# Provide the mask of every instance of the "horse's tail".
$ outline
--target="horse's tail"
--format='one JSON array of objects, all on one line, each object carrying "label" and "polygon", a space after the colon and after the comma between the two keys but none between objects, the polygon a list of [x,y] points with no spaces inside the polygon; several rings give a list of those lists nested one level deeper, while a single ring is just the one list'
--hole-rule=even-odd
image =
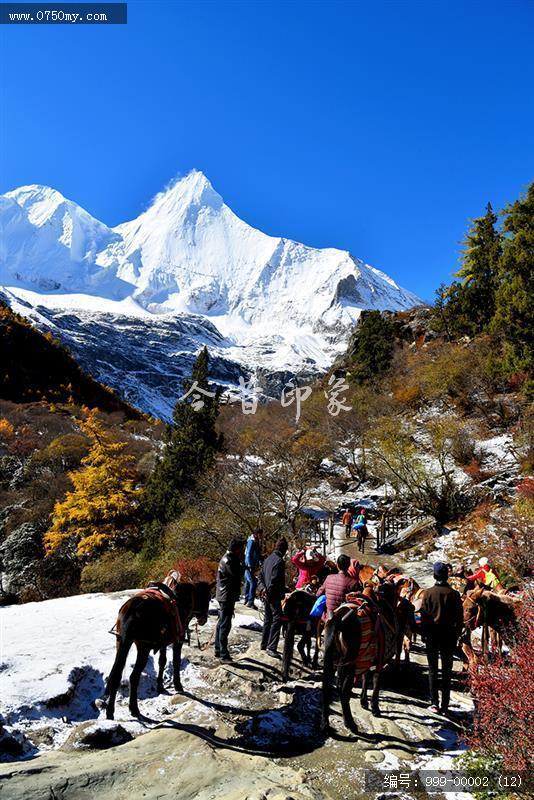
[{"label": "horse's tail", "polygon": [[330,618],[326,623],[324,630],[324,645],[323,666],[322,689],[322,725],[323,729],[327,728],[329,723],[329,714],[335,670],[336,652],[336,622],[335,618]]},{"label": "horse's tail", "polygon": [[284,641],[284,645],[282,667],[282,675],[284,681],[288,681],[294,648],[295,628],[295,620],[289,620]]}]

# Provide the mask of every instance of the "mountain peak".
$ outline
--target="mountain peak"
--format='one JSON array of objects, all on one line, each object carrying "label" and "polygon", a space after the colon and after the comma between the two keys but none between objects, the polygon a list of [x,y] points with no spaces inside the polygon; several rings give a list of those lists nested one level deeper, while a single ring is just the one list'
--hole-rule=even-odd
[{"label": "mountain peak", "polygon": [[45,206],[51,211],[55,210],[61,204],[69,202],[58,190],[48,186],[36,184],[32,184],[19,187],[11,191],[6,193],[6,196],[16,201],[21,207],[25,207],[28,211],[33,207],[37,205],[41,206],[41,210]]},{"label": "mountain peak", "polygon": [[214,190],[212,185],[202,171],[193,169],[186,175],[173,181],[166,189],[158,194],[151,207],[159,211],[163,206],[178,210],[193,206],[209,206],[213,208],[219,208],[223,202],[222,197]]}]

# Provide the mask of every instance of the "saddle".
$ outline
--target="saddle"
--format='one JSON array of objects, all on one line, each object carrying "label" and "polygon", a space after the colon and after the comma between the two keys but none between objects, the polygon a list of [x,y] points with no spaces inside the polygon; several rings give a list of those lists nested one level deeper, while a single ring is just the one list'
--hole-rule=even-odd
[{"label": "saddle", "polygon": [[367,672],[374,666],[379,672],[396,652],[396,623],[392,624],[386,617],[380,605],[370,598],[354,593],[347,595],[347,602],[339,607],[342,609],[346,608],[349,612],[354,611],[358,616],[360,624],[361,634],[360,646],[355,663],[355,678]]},{"label": "saddle", "polygon": [[158,583],[151,583],[148,587],[141,592],[136,596],[148,599],[156,599],[162,603],[170,620],[170,627],[165,638],[165,646],[185,641],[186,628],[181,619],[175,596],[171,589],[164,584]]}]

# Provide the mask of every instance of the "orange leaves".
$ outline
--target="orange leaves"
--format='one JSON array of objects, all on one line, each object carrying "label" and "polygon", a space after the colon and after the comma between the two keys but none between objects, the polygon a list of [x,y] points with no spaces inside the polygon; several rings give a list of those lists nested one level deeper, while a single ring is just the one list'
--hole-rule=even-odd
[{"label": "orange leaves", "polygon": [[52,525],[45,537],[45,547],[49,554],[66,542],[75,542],[78,556],[83,557],[91,556],[100,552],[110,545],[119,542],[132,535],[135,525],[134,519],[139,492],[134,483],[133,457],[124,454],[125,443],[114,439],[101,423],[97,411],[88,411],[86,420],[80,424],[81,431],[89,440],[91,444],[89,451],[82,459],[80,469],[68,473],[73,487],[62,501],[56,503],[52,516]]}]

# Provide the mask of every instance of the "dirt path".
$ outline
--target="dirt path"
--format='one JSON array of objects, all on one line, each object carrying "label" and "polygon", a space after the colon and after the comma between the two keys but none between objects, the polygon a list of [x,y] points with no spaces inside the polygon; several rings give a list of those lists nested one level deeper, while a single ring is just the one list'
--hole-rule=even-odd
[{"label": "dirt path", "polygon": [[[368,526],[369,535],[365,543],[365,550],[363,554],[358,550],[356,538],[343,539],[342,551],[352,558],[356,558],[363,563],[369,563],[375,565],[384,564],[390,567],[398,567],[417,580],[420,585],[426,587],[431,586],[433,582],[432,575],[432,565],[429,561],[420,560],[416,561],[406,560],[402,553],[388,554],[376,552],[376,522],[370,522]],[[336,525],[335,529],[339,536],[343,533],[344,526]]]}]

